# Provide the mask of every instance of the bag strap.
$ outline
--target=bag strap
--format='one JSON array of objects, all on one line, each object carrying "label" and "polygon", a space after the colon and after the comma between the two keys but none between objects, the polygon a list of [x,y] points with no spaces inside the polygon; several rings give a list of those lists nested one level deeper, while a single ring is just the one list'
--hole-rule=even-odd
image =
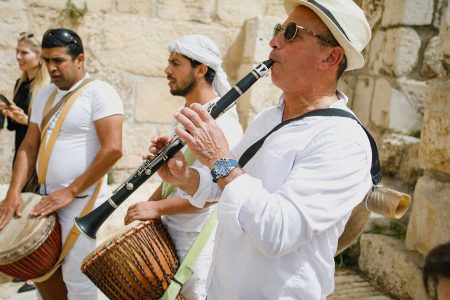
[{"label": "bag strap", "polygon": [[[31,279],[34,282],[43,282],[49,279],[58,269],[61,265],[64,259],[71,249],[77,240],[79,236],[80,232],[78,228],[74,224],[66,239],[63,246],[59,257],[55,265],[44,275],[37,278]],[[81,217],[89,213],[92,209],[103,184],[103,178],[101,178],[97,184],[96,189],[81,213],[80,216]]]},{"label": "bag strap", "polygon": [[[57,120],[56,124],[47,143],[46,134],[50,125],[49,118],[44,126],[44,128],[41,132],[41,141],[39,146],[38,163],[38,180],[39,184],[44,184],[46,179],[48,164],[51,154],[57,138],[67,115],[75,101],[86,86],[87,82],[93,81],[88,78],[78,88],[71,92],[69,97],[63,99],[48,113],[46,117],[50,115],[54,115],[57,110],[54,110],[55,107],[61,108],[62,104],[59,103],[63,102],[66,104],[62,108],[60,115]],[[52,95],[47,102],[46,107],[47,107],[49,102],[52,101]]]},{"label": "bag strap", "polygon": [[42,133],[48,129],[49,121],[53,116],[60,108],[62,106],[72,97],[72,95],[76,93],[84,87],[84,86],[95,79],[91,78],[87,78],[83,80],[79,86],[72,91],[63,96],[63,97],[53,108],[52,105],[55,97],[57,93],[57,89],[55,87],[55,89],[47,101],[43,112],[43,116],[41,124],[41,128],[43,128],[46,130],[41,130]]},{"label": "bag strap", "polygon": [[324,109],[320,109],[308,112],[300,116],[282,122],[275,127],[268,133],[263,137],[247,149],[242,155],[239,160],[239,164],[242,169],[246,164],[256,153],[260,149],[267,137],[284,126],[294,121],[302,119],[306,117],[315,116],[333,116],[350,118],[354,120],[362,127],[366,134],[369,140],[372,152],[371,174],[372,180],[374,186],[378,185],[381,181],[382,176],[381,171],[377,146],[375,141],[369,132],[352,113],[342,109],[332,108],[328,108]]},{"label": "bag strap", "polygon": [[191,247],[177,271],[174,277],[171,281],[169,287],[165,291],[163,295],[159,300],[175,300],[182,287],[189,279],[193,273],[193,266],[201,252],[205,246],[211,235],[217,223],[217,210],[215,207],[211,214],[206,221],[202,229],[194,243]]}]

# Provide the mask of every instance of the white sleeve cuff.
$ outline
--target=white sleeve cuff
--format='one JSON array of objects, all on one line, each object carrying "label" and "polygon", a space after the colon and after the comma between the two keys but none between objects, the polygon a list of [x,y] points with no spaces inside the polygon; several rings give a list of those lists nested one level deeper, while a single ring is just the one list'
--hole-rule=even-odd
[{"label": "white sleeve cuff", "polygon": [[203,208],[208,200],[214,198],[218,197],[219,194],[217,190],[219,190],[216,184],[212,181],[212,177],[206,168],[200,167],[191,167],[198,171],[199,177],[199,185],[197,190],[192,197],[187,198],[192,205],[198,208]]}]

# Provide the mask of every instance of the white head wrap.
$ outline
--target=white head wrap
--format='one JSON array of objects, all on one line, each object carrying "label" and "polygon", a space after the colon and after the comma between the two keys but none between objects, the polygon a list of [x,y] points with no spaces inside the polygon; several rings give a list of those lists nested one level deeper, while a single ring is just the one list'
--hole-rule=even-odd
[{"label": "white head wrap", "polygon": [[212,84],[214,89],[221,98],[222,96],[231,89],[231,87],[227,79],[227,75],[222,68],[222,61],[220,57],[220,51],[213,41],[207,37],[202,35],[186,35],[174,41],[167,49],[171,52],[175,52],[186,56],[208,66],[216,72],[215,77]]}]

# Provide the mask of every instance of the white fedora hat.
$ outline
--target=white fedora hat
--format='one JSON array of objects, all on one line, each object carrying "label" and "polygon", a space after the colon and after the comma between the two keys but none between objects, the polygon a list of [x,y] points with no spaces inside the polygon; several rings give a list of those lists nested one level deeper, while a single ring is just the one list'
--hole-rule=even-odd
[{"label": "white fedora hat", "polygon": [[345,52],[347,60],[347,67],[346,71],[364,67],[364,59],[361,52],[369,42],[371,35],[371,30],[363,11],[355,4],[353,0],[284,0],[284,7],[289,15],[297,6],[306,6],[315,12],[326,25]]}]

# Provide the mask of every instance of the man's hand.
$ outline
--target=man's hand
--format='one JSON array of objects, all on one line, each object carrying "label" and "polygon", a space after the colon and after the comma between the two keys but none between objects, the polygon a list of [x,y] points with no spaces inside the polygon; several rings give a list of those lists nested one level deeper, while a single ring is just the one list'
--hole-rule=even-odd
[{"label": "man's hand", "polygon": [[153,220],[160,219],[161,215],[158,209],[158,201],[146,201],[142,202],[139,202],[129,207],[126,215],[124,220],[125,226],[136,220],[139,220],[143,221],[148,220]]},{"label": "man's hand", "polygon": [[22,109],[13,103],[12,102],[10,106],[5,105],[4,103],[0,103],[0,108],[3,114],[4,115],[12,119],[17,123],[19,124],[26,125],[28,124],[28,117]]},{"label": "man's hand", "polygon": [[[180,185],[188,179],[190,174],[190,170],[182,152],[180,151],[177,153],[163,165],[158,169],[158,174],[165,182],[176,185]],[[170,142],[171,138],[167,135],[155,136],[157,137],[152,138],[151,143],[149,147],[149,153],[141,158],[145,159],[151,159],[163,148]]]},{"label": "man's hand", "polygon": [[175,115],[176,120],[185,128],[177,127],[175,131],[178,136],[185,142],[199,161],[210,169],[211,169],[216,161],[221,158],[231,158],[233,157],[229,149],[227,141],[222,131],[215,121],[210,115],[207,110],[197,103],[193,103],[189,108],[183,108],[180,113]]},{"label": "man's hand", "polygon": [[43,198],[34,208],[32,212],[33,216],[46,216],[54,212],[59,209],[64,207],[70,204],[75,198],[75,196],[72,191],[68,188],[64,188],[57,190],[52,193],[48,195],[43,197]]},{"label": "man's hand", "polygon": [[7,196],[7,197],[0,205],[0,230],[3,229],[13,216],[16,215],[17,217],[21,217],[22,216],[23,206],[23,199],[19,196],[21,195],[16,195],[14,196]]}]

